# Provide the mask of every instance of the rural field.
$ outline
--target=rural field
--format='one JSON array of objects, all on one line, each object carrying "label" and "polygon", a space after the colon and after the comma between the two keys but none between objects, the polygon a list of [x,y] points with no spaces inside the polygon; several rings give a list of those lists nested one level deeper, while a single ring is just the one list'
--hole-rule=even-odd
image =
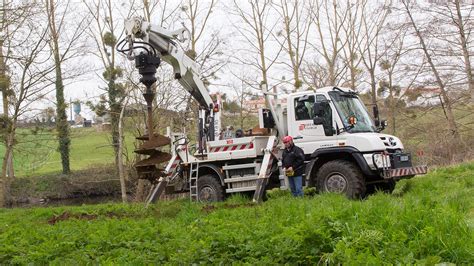
[{"label": "rural field", "polygon": [[342,196],[330,194],[307,196],[303,199],[295,199],[278,192],[270,192],[268,200],[257,206],[244,197],[234,197],[225,202],[208,205],[192,203],[187,200],[161,202],[148,208],[140,204],[104,204],[92,206],[60,207],[21,209],[0,209],[0,262],[7,264],[83,264],[90,263],[113,264],[156,264],[160,263],[179,264],[201,263],[208,264],[254,263],[305,264],[325,263],[364,264],[435,264],[439,263],[474,264],[474,162],[433,170],[430,174],[399,183],[393,195],[379,193],[361,201],[351,201]]},{"label": "rural field", "polygon": [[[46,129],[36,132],[30,129],[22,129],[19,134],[19,138],[18,143],[15,148],[14,164],[17,177],[26,177],[56,174],[61,172],[61,161],[57,140],[55,135],[55,131]],[[71,128],[71,152],[70,156],[71,166],[71,171],[80,170],[112,164],[114,161],[114,157],[110,139],[110,132],[99,131],[94,128]],[[132,134],[127,134],[124,142],[127,150],[127,154],[132,155],[134,148],[134,138]],[[0,145],[0,153],[3,154],[5,149],[4,145]]]}]

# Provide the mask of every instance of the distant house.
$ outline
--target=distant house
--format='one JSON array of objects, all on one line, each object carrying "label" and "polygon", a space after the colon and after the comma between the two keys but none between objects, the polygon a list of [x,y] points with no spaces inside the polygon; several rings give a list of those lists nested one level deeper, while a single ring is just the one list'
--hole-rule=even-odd
[{"label": "distant house", "polygon": [[261,108],[265,108],[266,106],[265,98],[263,97],[259,98],[247,100],[246,100],[243,105],[245,106],[243,107],[249,111],[249,113],[258,113],[258,110]]},{"label": "distant house", "polygon": [[[263,96],[258,98],[247,100],[243,103],[243,107],[247,110],[249,111],[249,113],[257,114],[259,109],[263,108],[267,108],[265,99]],[[283,96],[279,96],[278,102],[283,105],[286,104],[287,100],[286,99],[286,94],[285,96],[281,95]]]}]

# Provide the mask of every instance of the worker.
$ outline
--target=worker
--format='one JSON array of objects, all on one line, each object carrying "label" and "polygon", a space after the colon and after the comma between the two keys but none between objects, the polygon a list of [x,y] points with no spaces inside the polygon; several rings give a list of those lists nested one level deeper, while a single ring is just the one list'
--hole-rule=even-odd
[{"label": "worker", "polygon": [[291,136],[284,136],[283,141],[285,148],[282,157],[282,161],[285,173],[288,178],[291,192],[293,196],[298,197],[303,197],[302,182],[302,178],[304,170],[304,162],[305,156],[303,150],[295,145]]},{"label": "worker", "polygon": [[241,129],[237,129],[235,132],[235,136],[236,138],[240,138],[244,137],[244,131]]}]

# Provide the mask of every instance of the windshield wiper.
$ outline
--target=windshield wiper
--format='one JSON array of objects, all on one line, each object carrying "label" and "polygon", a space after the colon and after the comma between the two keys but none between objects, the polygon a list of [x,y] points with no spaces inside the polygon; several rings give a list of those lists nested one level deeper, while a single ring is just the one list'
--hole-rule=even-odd
[{"label": "windshield wiper", "polygon": [[354,125],[345,126],[343,123],[343,128],[339,128],[341,129],[337,128],[338,133],[337,131],[337,133],[338,135],[344,132],[352,133],[353,132],[348,132],[356,126]]}]

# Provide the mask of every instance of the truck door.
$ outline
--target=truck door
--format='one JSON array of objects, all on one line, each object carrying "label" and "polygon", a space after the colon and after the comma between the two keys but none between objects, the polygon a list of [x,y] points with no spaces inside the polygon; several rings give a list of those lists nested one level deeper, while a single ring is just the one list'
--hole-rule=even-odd
[{"label": "truck door", "polygon": [[[330,136],[326,136],[322,125],[314,125],[313,120],[314,115],[313,110],[314,101],[320,101],[327,100],[326,96],[322,94],[316,94],[314,95],[306,95],[294,98],[292,105],[292,110],[288,110],[288,132],[294,139],[295,144],[304,150],[305,154],[309,154],[319,148],[336,146],[337,139],[337,135]],[[331,109],[327,111],[333,113],[334,118],[334,110]]]}]

